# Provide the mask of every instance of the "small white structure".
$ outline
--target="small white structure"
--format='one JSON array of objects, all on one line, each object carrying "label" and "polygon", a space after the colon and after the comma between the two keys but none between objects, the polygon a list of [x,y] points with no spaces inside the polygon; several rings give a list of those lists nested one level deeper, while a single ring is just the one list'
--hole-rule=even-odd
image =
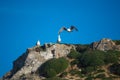
[{"label": "small white structure", "polygon": [[36,44],[38,46],[40,46],[40,41],[38,40]]},{"label": "small white structure", "polygon": [[58,39],[57,42],[60,43],[61,41],[60,35],[58,35]]}]

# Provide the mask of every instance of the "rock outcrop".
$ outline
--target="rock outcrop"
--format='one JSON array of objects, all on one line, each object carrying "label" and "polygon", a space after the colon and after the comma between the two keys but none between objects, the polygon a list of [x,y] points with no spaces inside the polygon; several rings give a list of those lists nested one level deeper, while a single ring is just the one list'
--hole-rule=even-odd
[{"label": "rock outcrop", "polygon": [[40,75],[35,73],[37,72],[37,71],[43,63],[44,63],[48,60],[52,58],[66,57],[70,52],[72,48],[73,49],[81,53],[82,52],[86,51],[87,50],[100,50],[104,51],[111,50],[116,50],[120,51],[120,45],[115,43],[115,42],[110,39],[103,39],[97,42],[94,42],[90,45],[84,46],[77,44],[78,45],[66,44],[51,44],[53,43],[46,44],[42,45],[44,46],[36,45],[35,47],[29,48],[27,49],[25,53],[24,53],[17,59],[13,62],[13,69],[7,73],[7,74],[3,76],[3,80],[40,80],[44,79],[44,77],[40,77]]},{"label": "rock outcrop", "polygon": [[27,51],[21,56],[16,60],[13,62],[13,69],[9,72],[3,77],[4,79],[5,80],[20,80],[20,77],[24,75],[25,76],[36,72],[36,71],[43,63],[49,59],[54,58],[64,57],[69,53],[72,48],[74,48],[74,46],[73,45],[57,44],[44,44],[46,45],[39,47],[41,46],[36,46],[32,48],[27,49]]},{"label": "rock outcrop", "polygon": [[105,38],[97,42],[93,42],[91,45],[91,47],[94,51],[95,50],[107,51],[110,50],[116,50],[120,51],[120,45],[116,45],[115,42],[114,42],[110,39]]}]

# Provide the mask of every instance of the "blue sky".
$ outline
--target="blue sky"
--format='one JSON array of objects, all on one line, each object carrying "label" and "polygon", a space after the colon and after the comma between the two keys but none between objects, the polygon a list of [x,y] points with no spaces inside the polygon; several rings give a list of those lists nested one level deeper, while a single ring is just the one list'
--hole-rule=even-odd
[{"label": "blue sky", "polygon": [[62,43],[73,43],[86,44],[90,43],[94,41],[97,41],[103,38],[108,38],[116,40],[120,40],[120,0],[5,0],[1,0],[0,3],[0,53],[0,77],[2,76],[11,69],[12,69],[12,62],[17,58],[23,53],[25,52],[27,48],[34,46],[37,40],[40,40],[41,44],[52,42],[55,43],[57,39],[57,34],[59,29],[63,26],[69,27],[69,26],[73,25],[77,27],[79,31],[77,32],[68,33],[64,31],[65,32],[61,33]]}]

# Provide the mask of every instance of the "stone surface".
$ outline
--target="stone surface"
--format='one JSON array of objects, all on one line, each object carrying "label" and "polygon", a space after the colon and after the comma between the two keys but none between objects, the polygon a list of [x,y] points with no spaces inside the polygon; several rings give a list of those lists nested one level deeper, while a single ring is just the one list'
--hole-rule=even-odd
[{"label": "stone surface", "polygon": [[[37,46],[37,45],[31,48],[28,48],[25,53],[24,53],[13,62],[13,69],[7,73],[3,76],[3,80],[40,80],[45,78],[43,77],[38,76],[40,75],[35,74],[33,73],[37,72],[38,68],[46,61],[52,58],[66,57],[68,53],[69,54],[71,50],[72,49],[76,49],[76,50],[81,52],[84,51],[84,47],[79,45],[65,44],[59,44],[47,43],[42,46]],[[94,42],[90,45],[93,50],[100,50],[104,51],[111,50],[116,50],[120,51],[120,45],[116,45],[111,39],[103,39],[97,42]],[[74,69],[76,67],[75,65]]]},{"label": "stone surface", "polygon": [[[36,46],[32,48],[26,49],[28,50],[16,60],[13,62],[13,69],[9,72],[3,77],[4,79],[5,80],[16,80],[20,79],[19,80],[24,77],[26,77],[26,76],[31,74],[31,76],[33,72],[34,74],[38,68],[46,61],[52,58],[55,58],[64,57],[69,53],[72,48],[74,48],[74,46],[72,45],[59,44],[55,44],[49,43],[51,44],[45,44],[44,46],[40,47],[41,46]],[[36,80],[35,78],[34,80]]]},{"label": "stone surface", "polygon": [[103,51],[112,50],[116,50],[120,51],[120,45],[116,45],[115,42],[114,42],[110,39],[105,38],[97,42],[93,42],[91,45],[91,48],[94,50],[99,50]]}]

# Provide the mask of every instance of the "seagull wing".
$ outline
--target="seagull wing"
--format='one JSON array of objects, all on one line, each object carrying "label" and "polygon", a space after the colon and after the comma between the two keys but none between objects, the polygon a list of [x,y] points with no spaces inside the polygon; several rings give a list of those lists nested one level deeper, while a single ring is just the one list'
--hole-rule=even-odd
[{"label": "seagull wing", "polygon": [[59,30],[58,34],[59,34],[64,30],[68,31],[67,30],[65,27],[63,27]]},{"label": "seagull wing", "polygon": [[75,29],[77,31],[79,30],[74,26],[72,26],[70,27],[71,31]]}]

